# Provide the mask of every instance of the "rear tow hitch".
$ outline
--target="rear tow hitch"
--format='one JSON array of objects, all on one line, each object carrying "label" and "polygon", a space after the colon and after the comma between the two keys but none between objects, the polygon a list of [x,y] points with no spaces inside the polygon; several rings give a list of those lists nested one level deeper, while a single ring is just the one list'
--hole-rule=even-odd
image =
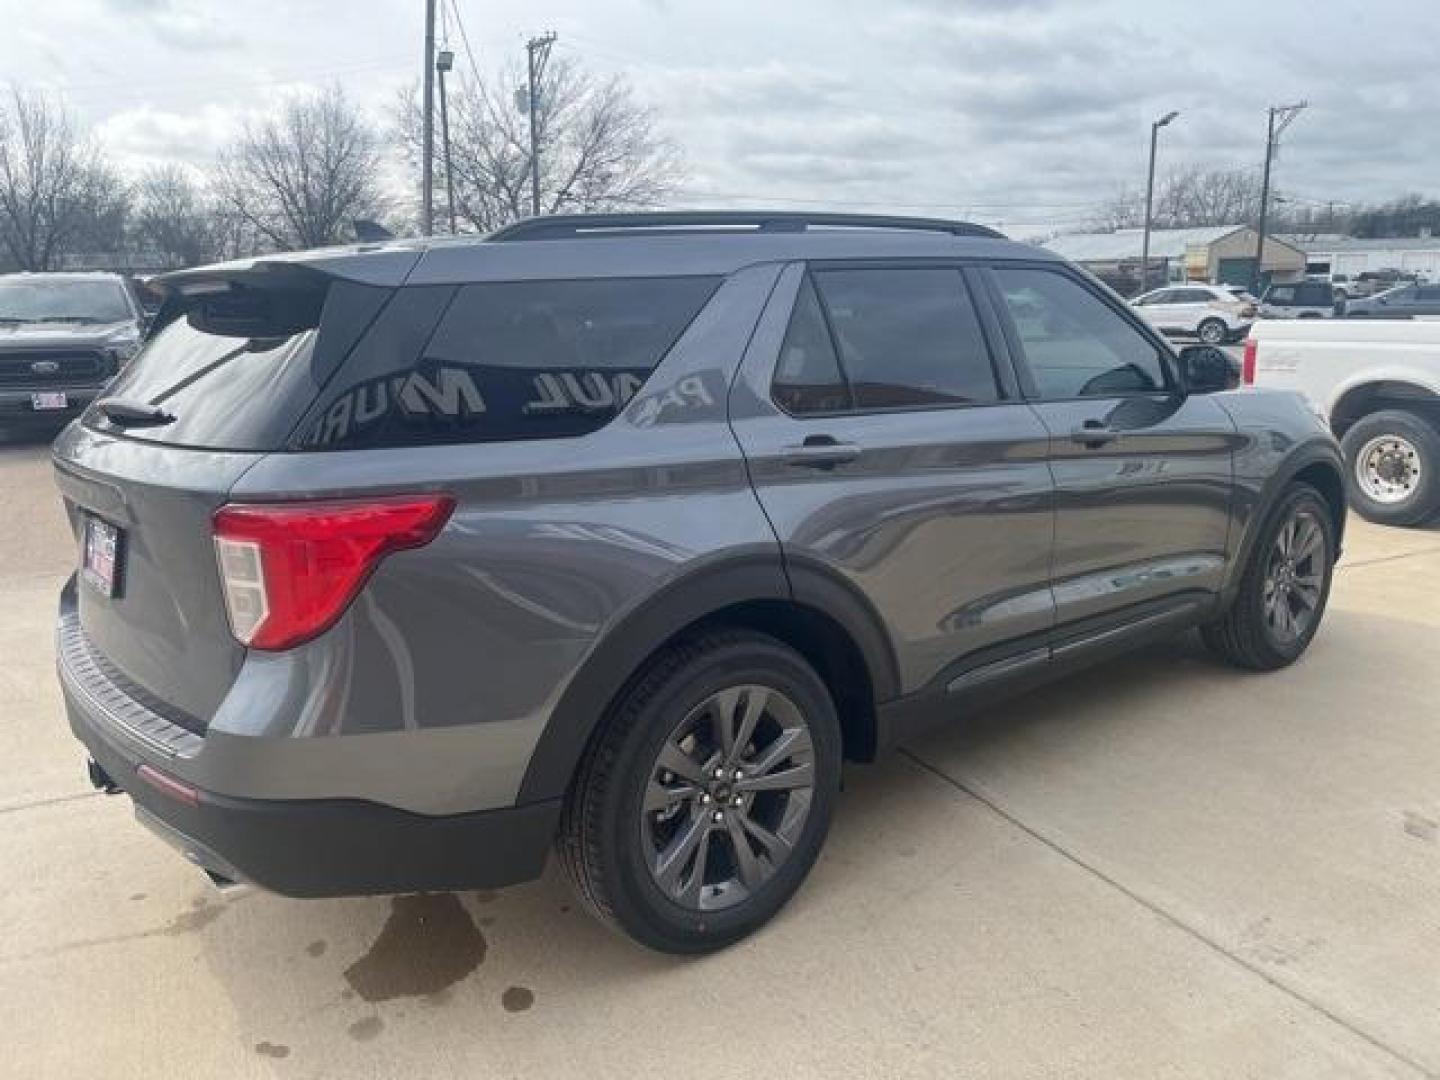
[{"label": "rear tow hitch", "polygon": [[123,794],[123,790],[93,758],[87,758],[87,771],[90,782],[96,789],[107,795]]}]

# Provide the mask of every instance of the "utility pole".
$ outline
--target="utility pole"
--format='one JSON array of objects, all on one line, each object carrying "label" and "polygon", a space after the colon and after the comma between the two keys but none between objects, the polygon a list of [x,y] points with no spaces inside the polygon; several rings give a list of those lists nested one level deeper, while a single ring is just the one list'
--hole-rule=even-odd
[{"label": "utility pole", "polygon": [[540,175],[539,138],[537,118],[540,93],[540,85],[551,48],[556,39],[555,32],[548,32],[538,37],[529,39],[526,44],[527,56],[529,133],[530,137],[531,207],[533,216],[540,216]]},{"label": "utility pole", "polygon": [[1152,123],[1150,140],[1148,173],[1144,219],[1140,284],[1140,295],[1148,291],[1149,254],[1157,142],[1159,129],[1172,123],[1180,114],[1176,111],[1172,111]]},{"label": "utility pole", "polygon": [[443,48],[437,53],[436,68],[439,77],[438,81],[441,127],[441,136],[446,189],[449,233],[453,236],[456,232],[456,217],[446,86],[446,75],[453,69],[454,53],[448,48]]},{"label": "utility pole", "polygon": [[1267,136],[1258,222],[1256,251],[1251,280],[1251,293],[1258,296],[1260,292],[1271,174],[1272,160],[1280,137],[1301,111],[1308,107],[1308,102],[1302,101],[1292,105],[1270,107],[1268,111]]},{"label": "utility pole", "polygon": [[426,0],[426,13],[424,47],[422,167],[422,202],[421,229],[422,235],[428,236],[432,233],[433,215],[434,97],[436,0]]}]

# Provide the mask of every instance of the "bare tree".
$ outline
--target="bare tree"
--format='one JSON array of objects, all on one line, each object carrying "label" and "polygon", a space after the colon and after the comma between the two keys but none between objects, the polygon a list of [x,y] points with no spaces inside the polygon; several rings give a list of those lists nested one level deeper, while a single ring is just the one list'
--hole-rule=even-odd
[{"label": "bare tree", "polygon": [[[652,110],[635,101],[627,83],[619,76],[603,79],[593,77],[568,58],[556,57],[547,64],[539,91],[536,115],[542,213],[579,212],[655,206],[675,187],[682,175],[678,151],[658,130]],[[451,155],[457,214],[472,229],[486,233],[529,214],[531,165],[529,118],[522,109],[523,96],[515,92],[524,80],[518,66],[510,65],[491,80],[460,79],[450,98]],[[418,176],[423,118],[413,89],[403,94],[397,110],[398,136]]]},{"label": "bare tree", "polygon": [[0,109],[0,248],[22,270],[47,270],[59,267],[64,257],[83,249],[91,251],[118,251],[129,203],[129,191],[91,143],[79,134],[63,106],[39,94],[27,94],[13,87],[8,101]]},{"label": "bare tree", "polygon": [[171,164],[155,167],[143,174],[138,183],[132,235],[141,247],[159,256],[169,266],[192,266],[213,260],[218,254],[217,224],[214,209],[206,195],[186,170],[179,166]]},{"label": "bare tree", "polygon": [[1162,186],[1156,207],[1156,220],[1162,227],[1173,228],[1230,225],[1253,221],[1258,217],[1261,180],[1253,171],[1241,169],[1205,170],[1196,165],[1169,175]]},{"label": "bare tree", "polygon": [[383,207],[379,140],[371,124],[337,86],[288,103],[279,115],[247,127],[242,136],[221,155],[213,184],[218,200],[266,245],[286,249],[322,246],[348,240],[353,218],[377,216]]},{"label": "bare tree", "polygon": [[1143,226],[1144,204],[1144,192],[1118,186],[1113,193],[1096,208],[1086,227],[1097,232],[1110,232],[1122,229],[1139,228]]}]

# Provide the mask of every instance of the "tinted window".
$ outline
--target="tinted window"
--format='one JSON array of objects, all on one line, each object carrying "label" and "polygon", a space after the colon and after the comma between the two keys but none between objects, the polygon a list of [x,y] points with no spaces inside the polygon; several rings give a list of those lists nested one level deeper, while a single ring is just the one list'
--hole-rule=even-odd
[{"label": "tinted window", "polygon": [[995,377],[977,314],[958,270],[947,268],[835,270],[819,272],[814,277],[839,349],[843,372],[850,384],[856,409],[863,409],[992,402],[999,399]]},{"label": "tinted window", "polygon": [[1173,303],[1176,294],[1176,290],[1162,290],[1141,299],[1140,306],[1152,306]]},{"label": "tinted window", "polygon": [[632,397],[716,288],[716,278],[667,278],[487,283],[448,289],[400,290],[426,310],[435,303],[434,293],[445,292],[448,303],[437,327],[433,317],[418,309],[412,317],[377,322],[374,346],[364,340],[345,364],[335,384],[300,427],[299,446],[316,449],[574,436],[592,432],[611,420]]},{"label": "tinted window", "polygon": [[1278,305],[1291,305],[1296,303],[1297,290],[1294,286],[1273,286],[1265,293],[1265,302]]},{"label": "tinted window", "polygon": [[1057,272],[1034,269],[997,269],[994,273],[1015,325],[1029,370],[1040,397],[1050,400],[1164,390],[1168,385],[1163,362],[1157,347],[1096,295],[1072,279]]},{"label": "tinted window", "polygon": [[807,276],[800,290],[776,368],[773,391],[775,401],[788,412],[795,414],[838,411],[850,407],[849,389],[841,374],[833,343],[811,280]]},{"label": "tinted window", "polygon": [[1296,289],[1297,303],[1302,306],[1327,306],[1331,304],[1333,295],[1331,288],[1328,284],[1313,283],[1299,285]]},{"label": "tinted window", "polygon": [[1175,291],[1175,303],[1188,304],[1207,304],[1213,301],[1214,297],[1208,291],[1199,289],[1183,289]]},{"label": "tinted window", "polygon": [[[206,331],[207,320],[198,312],[172,320],[145,347],[108,388],[108,394],[163,406],[176,420],[163,426],[123,428],[126,437],[150,442],[244,451],[280,449],[329,376],[391,294],[391,290],[342,282],[297,303],[283,302],[285,331],[255,336],[239,336]],[[119,432],[92,409],[86,423]],[[307,314],[308,318],[293,318],[295,309]]]}]

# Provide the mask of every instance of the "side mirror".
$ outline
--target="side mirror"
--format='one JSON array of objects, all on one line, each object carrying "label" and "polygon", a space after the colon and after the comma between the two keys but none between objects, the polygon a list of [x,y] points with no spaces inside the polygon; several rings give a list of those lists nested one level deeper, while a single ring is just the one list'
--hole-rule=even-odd
[{"label": "side mirror", "polygon": [[1241,373],[1238,362],[1222,349],[1212,346],[1197,345],[1184,348],[1179,352],[1180,370],[1186,390],[1191,393],[1202,394],[1234,389],[1239,386]]}]

